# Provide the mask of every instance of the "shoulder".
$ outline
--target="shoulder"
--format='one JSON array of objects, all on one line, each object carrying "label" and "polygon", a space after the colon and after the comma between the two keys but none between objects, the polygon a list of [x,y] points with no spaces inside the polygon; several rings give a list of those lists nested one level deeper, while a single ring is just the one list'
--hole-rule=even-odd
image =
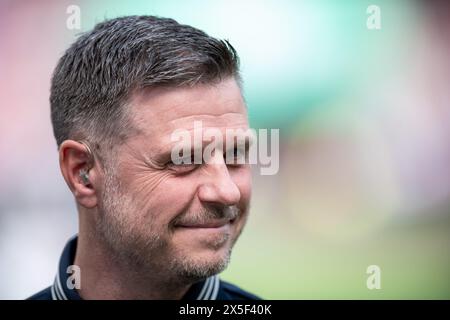
[{"label": "shoulder", "polygon": [[221,280],[220,285],[220,290],[219,294],[217,298],[219,300],[261,300],[261,298],[240,288],[237,286],[228,282]]},{"label": "shoulder", "polygon": [[25,300],[52,300],[51,287],[47,287],[49,288],[44,289],[28,298]]}]

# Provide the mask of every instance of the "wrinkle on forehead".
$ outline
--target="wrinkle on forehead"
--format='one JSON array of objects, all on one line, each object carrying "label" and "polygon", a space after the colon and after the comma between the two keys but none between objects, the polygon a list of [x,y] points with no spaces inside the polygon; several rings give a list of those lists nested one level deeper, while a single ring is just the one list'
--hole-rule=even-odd
[{"label": "wrinkle on forehead", "polygon": [[229,113],[234,113],[246,115],[246,107],[239,88],[235,80],[231,78],[215,85],[207,84],[198,85],[193,87],[186,87],[174,88],[162,87],[145,89],[134,95],[131,102],[131,110],[136,121],[140,123],[149,121],[156,122],[165,122],[172,121],[178,118],[200,115],[220,116]]},{"label": "wrinkle on forehead", "polygon": [[171,88],[163,87],[144,90],[139,94],[135,95],[131,104],[133,116],[135,124],[140,130],[142,134],[152,140],[156,138],[163,139],[164,136],[169,135],[176,129],[183,129],[188,130],[194,127],[194,121],[201,121],[203,128],[208,127],[212,127],[222,129],[229,127],[238,128],[236,127],[248,128],[247,112],[243,98],[239,87],[234,79],[231,78],[214,85],[207,84],[186,88]]},{"label": "wrinkle on forehead", "polygon": [[196,121],[202,121],[202,128],[213,127],[218,127],[218,128],[231,126],[235,127],[239,126],[246,127],[248,123],[246,114],[235,112],[228,112],[220,115],[202,114],[190,115],[171,120],[168,122],[168,126],[172,127],[185,129],[188,130],[193,128]]}]

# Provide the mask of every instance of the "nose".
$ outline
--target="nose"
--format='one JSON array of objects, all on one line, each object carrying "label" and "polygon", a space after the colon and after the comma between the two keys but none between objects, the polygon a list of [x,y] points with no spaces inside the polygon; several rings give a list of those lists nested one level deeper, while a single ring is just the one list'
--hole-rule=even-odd
[{"label": "nose", "polygon": [[214,205],[227,206],[236,205],[240,200],[241,194],[239,189],[232,179],[225,163],[223,161],[220,163],[206,164],[204,169],[209,174],[206,182],[201,184],[198,190],[198,196],[201,201]]}]

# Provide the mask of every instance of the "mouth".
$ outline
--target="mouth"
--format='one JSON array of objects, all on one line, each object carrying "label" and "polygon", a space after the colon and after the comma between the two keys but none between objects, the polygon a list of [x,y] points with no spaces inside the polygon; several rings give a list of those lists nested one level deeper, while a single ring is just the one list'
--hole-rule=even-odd
[{"label": "mouth", "polygon": [[174,233],[176,238],[181,240],[185,245],[189,245],[192,250],[196,248],[202,250],[206,249],[215,251],[222,249],[228,245],[231,245],[230,239],[232,239],[235,232],[236,219],[226,218],[228,219],[217,219],[197,221],[181,221],[177,225],[176,223]]},{"label": "mouth", "polygon": [[190,222],[177,224],[176,227],[190,229],[213,229],[211,230],[224,228],[234,223],[235,219],[222,219],[220,220],[213,220],[197,223],[188,223]]}]

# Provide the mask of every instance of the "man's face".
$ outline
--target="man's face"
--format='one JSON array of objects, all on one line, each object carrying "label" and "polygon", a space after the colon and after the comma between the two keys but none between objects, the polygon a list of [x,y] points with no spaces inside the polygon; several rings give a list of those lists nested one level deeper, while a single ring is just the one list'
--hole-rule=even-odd
[{"label": "man's face", "polygon": [[[227,79],[215,85],[200,85],[190,88],[160,88],[144,91],[132,97],[130,111],[135,125],[140,132],[118,148],[115,170],[107,170],[102,198],[100,202],[98,226],[100,232],[115,251],[133,262],[145,267],[152,267],[167,271],[171,276],[200,279],[222,271],[227,265],[233,244],[237,239],[246,221],[251,193],[251,176],[249,164],[226,164],[222,152],[214,152],[214,163],[188,164],[175,165],[171,161],[171,153],[176,141],[172,141],[172,132],[182,128],[194,136],[194,122],[201,121],[203,131],[213,129],[221,133],[224,143],[223,152],[233,146],[226,146],[225,129],[248,129],[247,113],[238,85],[234,79]],[[212,140],[202,139],[203,145],[209,144]]]}]

